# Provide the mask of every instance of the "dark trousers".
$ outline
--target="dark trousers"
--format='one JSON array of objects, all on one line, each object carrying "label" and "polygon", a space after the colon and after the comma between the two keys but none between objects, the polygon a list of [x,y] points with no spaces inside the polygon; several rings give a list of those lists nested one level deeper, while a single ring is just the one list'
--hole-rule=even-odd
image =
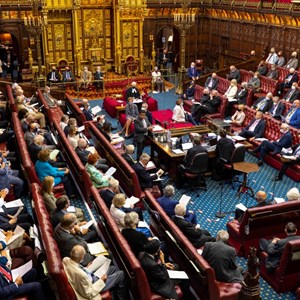
[{"label": "dark trousers", "polygon": [[64,185],[65,191],[67,195],[69,198],[75,196],[73,195],[77,195],[77,193],[76,188],[75,188],[73,183],[72,182],[71,176],[67,175],[63,177],[62,178],[62,182]]},{"label": "dark trousers", "polygon": [[241,133],[239,134],[241,137],[248,138],[254,137],[254,132],[252,131],[247,130],[243,129]]},{"label": "dark trousers", "polygon": [[283,164],[279,172],[278,176],[281,180],[283,176],[285,174],[287,169],[292,165],[297,164],[299,164],[299,161],[296,160],[294,161],[291,160],[291,161],[283,163]]},{"label": "dark trousers", "polygon": [[260,145],[256,150],[258,152],[260,152],[259,157],[262,161],[264,159],[265,155],[269,152],[271,152],[275,150],[275,146],[272,142],[268,141],[263,141]]},{"label": "dark trousers", "polygon": [[143,152],[144,146],[145,148],[144,144],[144,140],[141,142],[139,142],[135,141],[135,143],[137,150],[137,156],[136,158],[138,162],[141,155]]}]

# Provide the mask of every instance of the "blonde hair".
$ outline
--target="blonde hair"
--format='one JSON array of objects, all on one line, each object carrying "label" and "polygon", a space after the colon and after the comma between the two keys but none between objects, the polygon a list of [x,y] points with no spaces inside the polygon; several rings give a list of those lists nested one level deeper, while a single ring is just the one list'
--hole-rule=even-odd
[{"label": "blonde hair", "polygon": [[119,193],[115,195],[112,201],[112,204],[114,204],[114,206],[118,208],[123,206],[125,204],[126,198],[125,200],[125,195],[121,193]]},{"label": "blonde hair", "polygon": [[46,193],[50,194],[54,192],[52,192],[52,187],[54,182],[54,178],[51,176],[47,176],[43,179],[42,184],[42,194]]}]

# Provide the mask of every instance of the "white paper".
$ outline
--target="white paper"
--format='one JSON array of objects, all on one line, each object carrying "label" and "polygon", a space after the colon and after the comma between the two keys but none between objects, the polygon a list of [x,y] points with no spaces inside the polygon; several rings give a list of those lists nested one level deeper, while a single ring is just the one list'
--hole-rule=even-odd
[{"label": "white paper", "polygon": [[57,140],[53,133],[51,133],[51,138],[52,136],[53,142],[57,145],[58,144]]},{"label": "white paper", "polygon": [[244,146],[244,144],[238,143],[237,143],[233,146],[235,146],[235,148],[242,146]]},{"label": "white paper", "polygon": [[6,236],[3,234],[2,230],[0,230],[0,240],[5,240]]},{"label": "white paper", "polygon": [[105,172],[107,173],[103,174],[108,177],[109,176],[111,176],[115,173],[116,169],[117,168],[111,167]]},{"label": "white paper", "polygon": [[83,125],[79,127],[78,127],[77,131],[80,132],[82,132],[85,128],[85,126]]},{"label": "white paper", "polygon": [[37,102],[35,103],[30,105],[31,107],[35,107],[35,106],[39,105],[39,102]]},{"label": "white paper", "polygon": [[94,224],[94,220],[91,220],[85,224],[81,226],[80,225],[80,230],[88,229],[88,228]]},{"label": "white paper", "polygon": [[22,203],[21,199],[18,199],[13,201],[7,202],[3,205],[7,208],[12,208],[17,207],[24,206],[23,201]]},{"label": "white paper", "polygon": [[139,222],[137,227],[142,228],[149,228],[149,225],[144,221],[139,221]]},{"label": "white paper", "polygon": [[193,143],[191,142],[187,142],[189,143],[183,143],[182,146],[183,151],[188,150],[193,147]]},{"label": "white paper", "polygon": [[104,275],[108,273],[107,272],[109,268],[111,260],[108,259],[94,274],[95,275],[99,278],[100,278]]},{"label": "white paper", "polygon": [[233,139],[239,141],[245,141],[246,139],[246,138],[236,135],[237,136],[232,136]]},{"label": "white paper", "polygon": [[285,199],[284,198],[276,197],[274,199],[275,203],[277,203],[277,204],[285,202]]},{"label": "white paper", "polygon": [[122,103],[123,103],[123,100],[118,100],[115,102]]},{"label": "white paper", "polygon": [[53,160],[56,158],[59,153],[59,150],[56,149],[52,151],[51,152],[49,156],[50,159]]},{"label": "white paper", "polygon": [[172,137],[170,138],[172,142],[172,143],[176,143],[178,139],[177,137]]},{"label": "white paper", "polygon": [[124,139],[123,137],[119,137],[115,138],[112,138],[113,142],[116,143],[121,143],[125,140]]},{"label": "white paper", "polygon": [[290,148],[282,148],[281,151],[282,153],[287,154],[292,154],[293,152],[294,151]]},{"label": "white paper", "polygon": [[67,208],[67,212],[70,213],[76,213],[76,209],[75,206],[71,206],[71,205]]},{"label": "white paper", "polygon": [[106,248],[105,248],[101,242],[97,242],[93,243],[87,243],[90,254],[95,255],[107,252]]},{"label": "white paper", "polygon": [[93,107],[91,110],[94,115],[95,115],[99,112],[101,111],[101,107],[97,105],[98,106]]},{"label": "white paper", "polygon": [[208,133],[208,137],[216,137],[217,136],[216,133]]},{"label": "white paper", "polygon": [[0,207],[2,207],[3,206],[5,202],[3,198],[1,196],[0,201]]},{"label": "white paper", "polygon": [[7,243],[7,249],[9,250],[17,248],[22,246],[23,242],[23,235],[25,231],[24,229],[17,225],[14,231],[14,233],[12,237],[11,237]]},{"label": "white paper", "polygon": [[146,169],[155,168],[156,167],[154,163],[152,162],[154,161],[149,161],[147,165],[146,164]]},{"label": "white paper", "polygon": [[111,138],[113,139],[118,138],[121,136],[117,133],[113,133],[112,135],[111,133]]},{"label": "white paper", "polygon": [[257,138],[254,140],[259,141],[261,141],[262,142],[269,139],[265,138]]},{"label": "white paper", "polygon": [[12,275],[13,279],[14,282],[17,277],[21,277],[25,274],[32,269],[32,260],[31,260],[29,261],[25,264],[21,266],[18,268],[11,270]]},{"label": "white paper", "polygon": [[283,158],[287,159],[292,160],[296,159],[296,157],[291,155],[282,155]]},{"label": "white paper", "polygon": [[171,270],[167,270],[168,274],[171,279],[189,279],[187,275],[184,271]]},{"label": "white paper", "polygon": [[198,254],[202,255],[203,251],[202,249],[197,249]]},{"label": "white paper", "polygon": [[87,147],[86,150],[94,154],[95,154],[96,150],[94,146],[89,146],[91,147]]},{"label": "white paper", "polygon": [[98,255],[100,256],[96,257],[88,267],[86,267],[86,269],[93,273],[99,269],[103,264],[109,260],[109,259],[102,255]]},{"label": "white paper", "polygon": [[243,211],[244,213],[247,209],[247,208],[244,204],[240,203],[236,205],[236,209],[239,209]]},{"label": "white paper", "polygon": [[154,125],[152,129],[153,132],[161,131],[165,130],[159,125]]},{"label": "white paper", "polygon": [[172,149],[172,151],[176,154],[183,154],[184,152],[180,149]]},{"label": "white paper", "polygon": [[224,120],[224,124],[225,123],[231,124],[232,122],[232,120]]},{"label": "white paper", "polygon": [[134,97],[133,103],[139,103],[143,102],[143,100],[135,98]]},{"label": "white paper", "polygon": [[15,218],[17,218],[19,215],[23,210],[23,206],[20,206],[17,211],[13,216]]},{"label": "white paper", "polygon": [[37,248],[41,250],[42,250],[41,242],[40,242],[39,238],[36,237],[34,240],[35,248]]},{"label": "white paper", "polygon": [[124,205],[125,208],[130,208],[131,206],[132,205],[133,205],[139,202],[140,200],[139,198],[132,196],[131,197],[126,199],[126,201]]},{"label": "white paper", "polygon": [[190,196],[183,194],[179,201],[180,204],[187,206],[191,198]]}]

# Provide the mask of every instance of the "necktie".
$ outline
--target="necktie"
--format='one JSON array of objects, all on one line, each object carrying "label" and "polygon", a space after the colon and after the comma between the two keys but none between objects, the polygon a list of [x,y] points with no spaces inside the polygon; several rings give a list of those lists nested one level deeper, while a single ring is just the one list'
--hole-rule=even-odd
[{"label": "necktie", "polygon": [[55,72],[52,72],[52,76],[51,80],[55,80]]},{"label": "necktie", "polygon": [[257,125],[259,121],[260,120],[255,120],[255,122],[249,127],[249,131],[254,131],[254,130]]},{"label": "necktie", "polygon": [[277,104],[273,106],[273,115],[275,115],[277,110],[278,104]]},{"label": "necktie", "polygon": [[257,109],[257,110],[264,109],[264,108],[266,104],[267,99],[266,98],[264,99],[259,103],[258,102]]},{"label": "necktie", "polygon": [[271,54],[269,54],[269,56],[267,60],[267,62],[271,62],[270,61],[273,55],[273,53]]},{"label": "necktie", "polygon": [[0,271],[5,277],[8,281],[12,282],[12,277],[11,273],[6,270],[6,269],[1,266],[0,267]]},{"label": "necktie", "polygon": [[99,278],[87,269],[84,267],[80,265],[79,265],[80,267],[87,275],[92,282],[92,283],[96,282]]},{"label": "necktie", "polygon": [[294,90],[291,90],[289,93],[287,98],[285,99],[288,101],[289,101],[294,92]]},{"label": "necktie", "polygon": [[145,120],[145,119],[142,120],[143,124],[143,127],[146,128],[147,128],[147,124]]}]

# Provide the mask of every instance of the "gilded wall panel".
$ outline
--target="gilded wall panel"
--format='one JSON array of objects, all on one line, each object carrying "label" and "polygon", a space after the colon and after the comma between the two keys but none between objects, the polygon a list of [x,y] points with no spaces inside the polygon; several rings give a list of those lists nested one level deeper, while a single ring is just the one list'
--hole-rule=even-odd
[{"label": "gilded wall panel", "polygon": [[132,46],[132,23],[130,22],[123,22],[122,25],[122,31],[121,36],[123,36],[123,47],[128,47]]},{"label": "gilded wall panel", "polygon": [[111,59],[111,50],[110,49],[106,49],[106,57],[104,58],[108,59]]},{"label": "gilded wall panel", "polygon": [[84,10],[83,12],[84,20],[83,24],[84,28],[84,32],[85,36],[95,35],[96,36],[102,36],[103,34],[103,11],[101,10]]},{"label": "gilded wall panel", "polygon": [[55,43],[55,48],[58,49],[65,49],[66,45],[64,28],[64,24],[54,24],[53,33],[53,40]]},{"label": "gilded wall panel", "polygon": [[106,37],[110,37],[111,35],[111,24],[110,23],[106,23],[105,26],[105,35]]}]

